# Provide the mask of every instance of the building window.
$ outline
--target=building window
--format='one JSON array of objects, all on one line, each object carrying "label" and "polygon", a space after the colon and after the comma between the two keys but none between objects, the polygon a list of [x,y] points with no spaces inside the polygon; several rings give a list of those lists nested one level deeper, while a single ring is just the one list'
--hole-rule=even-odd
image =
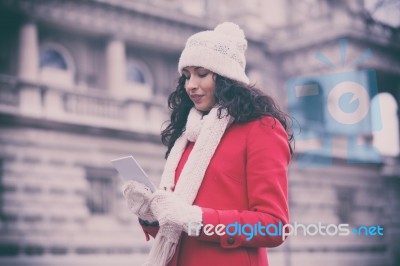
[{"label": "building window", "polygon": [[41,68],[46,67],[58,69],[63,70],[67,70],[67,64],[64,58],[61,53],[53,49],[45,49],[40,52],[40,66]]},{"label": "building window", "polygon": [[336,192],[337,198],[337,213],[336,211],[339,221],[339,223],[350,223],[353,221],[352,218],[352,214],[354,211],[354,195],[355,193],[354,188],[346,187],[338,187]]},{"label": "building window", "polygon": [[125,95],[134,98],[144,100],[150,100],[153,95],[152,87],[153,85],[153,81],[151,73],[146,65],[138,60],[134,59],[128,59],[126,66],[126,84]]},{"label": "building window", "polygon": [[128,82],[138,83],[140,84],[144,84],[148,83],[146,81],[145,75],[143,71],[140,67],[140,66],[134,63],[129,63],[127,66],[127,78]]},{"label": "building window", "polygon": [[320,84],[316,82],[311,83],[317,88],[318,92],[316,95],[312,95],[307,97],[302,97],[301,102],[302,107],[304,112],[304,116],[306,121],[306,125],[309,130],[320,132],[319,133],[324,131],[325,122],[324,119],[324,100],[323,91]]},{"label": "building window", "polygon": [[40,81],[46,84],[51,85],[57,86],[59,88],[69,89],[74,87],[75,67],[74,61],[68,50],[61,45],[54,43],[43,43],[40,48]]},{"label": "building window", "polygon": [[87,195],[86,203],[89,210],[93,215],[108,215],[113,213],[114,206],[116,198],[116,189],[115,176],[114,172],[108,169],[86,168],[86,174],[87,180],[89,184]]},{"label": "building window", "polygon": [[385,92],[386,93],[380,93],[372,99],[372,105],[377,109],[376,113],[381,114],[372,116],[373,129],[380,128],[379,126],[381,123],[381,130],[373,130],[373,145],[379,150],[382,155],[395,157],[399,155],[400,150],[399,125],[398,109],[398,105],[395,98],[389,93]]},{"label": "building window", "polygon": [[304,138],[318,137],[324,134],[326,130],[325,125],[325,115],[324,106],[325,102],[324,98],[323,89],[320,83],[314,80],[306,80],[297,85],[296,86],[296,97],[292,97],[289,101],[289,107],[291,111],[291,114],[296,120],[299,124],[301,133]]}]

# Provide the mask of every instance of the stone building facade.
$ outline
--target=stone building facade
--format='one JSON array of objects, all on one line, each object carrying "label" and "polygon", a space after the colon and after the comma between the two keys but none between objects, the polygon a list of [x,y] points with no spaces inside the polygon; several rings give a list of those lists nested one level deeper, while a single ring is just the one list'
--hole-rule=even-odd
[{"label": "stone building facade", "polygon": [[[121,183],[109,160],[131,154],[135,156],[156,184],[163,168],[165,148],[161,144],[159,135],[162,123],[169,118],[165,99],[175,86],[178,75],[176,68],[179,55],[188,36],[201,30],[214,27],[218,21],[231,19],[244,27],[248,37],[247,72],[253,82],[275,98],[285,110],[290,110],[285,82],[292,78],[373,69],[376,74],[377,88],[389,101],[382,105],[383,122],[397,125],[397,129],[385,133],[383,143],[392,143],[380,161],[349,164],[346,159],[350,137],[359,143],[370,144],[382,138],[374,133],[337,136],[324,127],[324,120],[305,126],[305,130],[315,133],[315,138],[305,141],[300,139],[296,144],[296,152],[321,148],[327,137],[331,137],[331,167],[302,167],[296,154],[293,158],[289,174],[291,220],[307,224],[321,222],[327,224],[349,223],[353,226],[382,225],[385,231],[384,237],[351,236],[345,237],[302,236],[292,237],[281,247],[269,250],[270,265],[399,265],[400,209],[400,190],[399,143],[398,126],[397,107],[400,101],[400,29],[382,24],[365,15],[362,6],[341,1],[281,1],[278,8],[287,23],[281,27],[268,27],[268,6],[262,1],[234,1],[233,8],[226,8],[228,1],[197,0],[188,5],[183,1],[65,0],[1,0],[0,5],[0,147],[0,265],[140,265],[150,248],[136,220],[127,210],[119,188]],[[356,65],[346,64],[334,70],[314,58],[319,50],[336,65],[340,65],[340,39],[347,40],[347,62],[353,62],[368,49],[373,50],[374,58]],[[318,152],[310,159],[317,161],[330,156]],[[320,113],[325,108],[326,102],[320,108],[303,112]]]}]

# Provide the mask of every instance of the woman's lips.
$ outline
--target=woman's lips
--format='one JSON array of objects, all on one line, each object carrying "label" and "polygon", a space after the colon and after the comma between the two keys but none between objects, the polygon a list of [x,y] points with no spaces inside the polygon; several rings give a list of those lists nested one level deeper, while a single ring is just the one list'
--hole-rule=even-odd
[{"label": "woman's lips", "polygon": [[203,96],[201,95],[192,95],[191,97],[192,101],[196,103],[196,104],[200,103]]}]

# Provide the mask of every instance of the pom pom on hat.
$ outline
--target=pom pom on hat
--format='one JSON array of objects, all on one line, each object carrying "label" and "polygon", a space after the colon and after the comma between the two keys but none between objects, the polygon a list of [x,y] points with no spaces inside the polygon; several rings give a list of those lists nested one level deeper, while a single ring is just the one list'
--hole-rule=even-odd
[{"label": "pom pom on hat", "polygon": [[225,22],[216,26],[214,30],[215,32],[228,35],[236,38],[240,38],[245,39],[245,35],[243,31],[237,24],[230,22]]},{"label": "pom pom on hat", "polygon": [[214,30],[203,31],[195,34],[188,38],[184,50],[183,50],[179,61],[178,68],[179,73],[182,74],[182,68],[190,66],[198,66],[203,67],[220,75],[249,85],[249,80],[245,73],[246,60],[245,57],[245,52],[247,48],[247,42],[243,31],[237,24],[230,22],[225,22],[216,26]]}]

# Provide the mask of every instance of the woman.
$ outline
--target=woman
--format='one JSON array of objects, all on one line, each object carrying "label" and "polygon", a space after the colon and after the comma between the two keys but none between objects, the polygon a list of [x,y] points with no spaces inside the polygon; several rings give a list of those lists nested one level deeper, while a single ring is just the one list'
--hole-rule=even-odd
[{"label": "woman", "polygon": [[[284,241],[270,229],[269,233],[255,233],[254,225],[272,225],[276,228],[288,222],[287,167],[290,159],[292,135],[288,132],[287,116],[277,108],[273,100],[248,84],[249,80],[245,73],[245,51],[248,45],[243,32],[236,24],[226,22],[219,25],[212,31],[199,32],[188,39],[179,61],[178,70],[181,75],[177,88],[169,97],[168,104],[172,111],[170,123],[162,133],[162,139],[167,148],[166,156],[167,160],[161,180],[160,189],[153,193],[145,186],[136,182],[130,182],[124,186],[123,192],[131,210],[137,214],[148,239],[151,234],[155,239],[146,265],[167,266],[239,265],[268,265],[265,247],[276,247]],[[245,225],[246,229],[239,234],[239,226]],[[236,235],[234,230],[226,231],[229,227],[237,230]]]}]

